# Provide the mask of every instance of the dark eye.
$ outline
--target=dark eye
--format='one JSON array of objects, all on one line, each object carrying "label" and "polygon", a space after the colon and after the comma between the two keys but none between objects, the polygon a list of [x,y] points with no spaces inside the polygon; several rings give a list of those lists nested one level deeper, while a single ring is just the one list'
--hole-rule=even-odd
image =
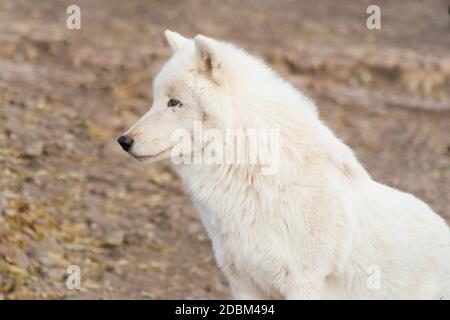
[{"label": "dark eye", "polygon": [[167,104],[168,107],[175,107],[177,106],[181,107],[182,105],[182,103],[177,99],[170,99]]}]

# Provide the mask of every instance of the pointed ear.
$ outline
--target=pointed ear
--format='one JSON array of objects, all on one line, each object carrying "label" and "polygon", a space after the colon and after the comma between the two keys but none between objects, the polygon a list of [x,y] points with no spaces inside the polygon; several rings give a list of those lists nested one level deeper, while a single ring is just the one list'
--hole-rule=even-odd
[{"label": "pointed ear", "polygon": [[168,43],[171,48],[173,53],[177,53],[176,52],[181,50],[185,47],[186,47],[189,42],[189,40],[178,33],[169,30],[165,30],[164,34]]},{"label": "pointed ear", "polygon": [[223,62],[221,58],[221,51],[220,44],[215,40],[211,38],[206,37],[202,35],[197,35],[194,39],[196,53],[198,60],[198,66],[200,71],[206,74],[212,78],[216,82],[220,82],[223,71]]}]

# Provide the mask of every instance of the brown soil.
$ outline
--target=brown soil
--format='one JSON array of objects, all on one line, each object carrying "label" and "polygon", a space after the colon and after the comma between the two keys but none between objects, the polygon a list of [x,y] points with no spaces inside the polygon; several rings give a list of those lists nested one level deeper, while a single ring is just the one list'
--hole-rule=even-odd
[{"label": "brown soil", "polygon": [[[81,0],[82,30],[66,30],[66,8],[72,1],[0,0],[0,298],[14,299],[37,298],[127,298],[230,298],[229,288],[214,261],[209,241],[188,196],[168,163],[143,167],[126,156],[114,140],[151,106],[151,81],[170,53],[162,34],[167,27],[191,37],[198,33],[232,41],[265,59],[279,72],[316,101],[324,119],[355,151],[375,179],[421,197],[450,222],[450,24],[447,1],[432,0],[402,1],[223,1],[141,1]],[[369,31],[365,26],[367,5],[379,3],[382,13],[382,30]],[[66,267],[77,264],[82,270],[82,291],[70,290],[65,287]]]}]

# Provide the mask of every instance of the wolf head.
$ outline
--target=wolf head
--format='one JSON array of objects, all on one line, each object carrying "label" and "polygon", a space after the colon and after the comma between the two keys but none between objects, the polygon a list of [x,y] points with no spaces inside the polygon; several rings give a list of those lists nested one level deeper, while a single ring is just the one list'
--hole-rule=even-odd
[{"label": "wolf head", "polygon": [[[168,157],[174,144],[171,137],[174,130],[183,129],[192,132],[195,122],[204,122],[209,121],[213,118],[225,121],[231,104],[229,92],[229,84],[226,80],[227,73],[226,66],[226,52],[231,50],[231,46],[198,34],[194,39],[188,39],[177,33],[167,30],[165,36],[172,50],[172,56],[164,66],[156,77],[153,84],[153,104],[150,110],[117,140],[122,148],[136,158],[142,160],[156,161]],[[214,116],[219,110],[224,115]]]},{"label": "wolf head", "polygon": [[[137,159],[152,162],[170,157],[177,141],[172,138],[175,131],[182,130],[189,133],[191,137],[195,136],[194,130],[199,123],[205,128],[232,129],[277,129],[281,127],[293,128],[309,118],[307,114],[315,116],[315,110],[313,104],[259,60],[230,44],[200,35],[191,40],[177,33],[166,30],[165,37],[172,50],[172,55],[155,78],[153,85],[153,104],[149,111],[117,140],[123,149]],[[195,144],[191,151],[204,147]],[[308,108],[301,108],[302,104]],[[310,111],[305,113],[301,109]]]}]

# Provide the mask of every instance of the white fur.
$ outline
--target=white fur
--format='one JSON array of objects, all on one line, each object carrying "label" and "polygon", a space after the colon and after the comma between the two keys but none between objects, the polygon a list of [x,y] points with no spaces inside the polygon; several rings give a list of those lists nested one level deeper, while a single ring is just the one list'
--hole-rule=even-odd
[{"label": "white fur", "polygon": [[[205,128],[254,128],[279,129],[281,133],[280,168],[276,175],[263,176],[259,165],[177,165],[176,169],[189,189],[211,240],[217,262],[228,279],[235,297],[248,299],[269,298],[301,299],[310,298],[341,299],[450,299],[450,232],[445,222],[422,201],[411,195],[376,182],[372,179],[347,146],[343,143],[320,121],[314,104],[260,61],[232,45],[199,35],[193,40],[166,30],[166,36],[174,54],[155,79],[153,108],[127,132],[135,141],[130,153],[140,159],[155,161],[169,156],[173,143],[170,139],[172,130],[182,128],[192,132],[194,121],[202,121]],[[374,289],[368,285],[375,275],[368,273],[372,265],[381,273],[380,289]],[[167,108],[167,100],[175,97],[184,103],[182,108]]]}]

